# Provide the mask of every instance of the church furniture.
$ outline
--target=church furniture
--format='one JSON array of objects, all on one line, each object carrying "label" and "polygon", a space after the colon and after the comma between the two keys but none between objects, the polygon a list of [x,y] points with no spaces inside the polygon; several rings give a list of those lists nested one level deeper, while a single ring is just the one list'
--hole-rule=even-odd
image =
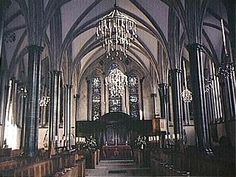
[{"label": "church furniture", "polygon": [[64,153],[56,155],[50,158],[41,160],[31,159],[28,163],[21,166],[14,166],[16,165],[9,166],[8,164],[8,168],[0,171],[0,176],[3,177],[40,177],[51,176],[55,175],[58,171],[62,171],[66,168],[70,168],[74,167],[73,174],[79,174],[79,176],[83,177],[85,173],[84,172],[85,167],[84,163],[84,158],[80,156],[75,152],[71,153],[65,153],[64,151]]},{"label": "church furniture", "polygon": [[100,158],[105,159],[131,159],[132,157],[132,150],[130,146],[128,145],[106,145],[102,147],[102,157]]},{"label": "church furniture", "polygon": [[154,152],[153,150],[151,153],[151,159],[150,157],[151,164],[151,168],[156,174],[160,175],[169,176],[169,175],[176,176],[190,176],[188,175],[195,176],[235,176],[235,163],[232,159],[233,159],[233,152],[231,155],[232,157],[220,154],[218,154],[215,150],[214,153],[209,153],[203,152],[191,147],[187,147],[184,152],[179,150],[171,149],[158,149]]},{"label": "church furniture", "polygon": [[137,165],[137,166],[142,167],[147,167],[151,164],[149,163],[150,159],[150,150],[148,149],[135,149],[133,150],[134,154],[134,160]]},{"label": "church furniture", "polygon": [[97,149],[94,151],[84,151],[84,155],[86,159],[86,168],[90,169],[94,169],[98,164],[100,160],[100,151],[101,150]]}]

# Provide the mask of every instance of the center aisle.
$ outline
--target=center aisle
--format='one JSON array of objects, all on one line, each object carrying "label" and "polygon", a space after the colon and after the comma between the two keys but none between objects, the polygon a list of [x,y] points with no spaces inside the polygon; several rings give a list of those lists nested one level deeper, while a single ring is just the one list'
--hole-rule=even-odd
[{"label": "center aisle", "polygon": [[145,177],[151,177],[155,176],[151,174],[151,172],[150,168],[141,168],[136,166],[133,160],[101,160],[99,164],[100,165],[97,165],[95,169],[86,169],[85,175],[88,177],[92,177],[113,176],[119,177],[120,176],[136,177],[140,176]]}]

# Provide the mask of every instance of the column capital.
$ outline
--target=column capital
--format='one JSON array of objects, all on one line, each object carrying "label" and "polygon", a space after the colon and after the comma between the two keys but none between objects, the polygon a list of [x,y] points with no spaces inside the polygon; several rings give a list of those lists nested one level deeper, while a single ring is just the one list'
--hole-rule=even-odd
[{"label": "column capital", "polygon": [[188,44],[186,47],[188,51],[194,50],[198,49],[204,51],[204,46],[202,44],[196,43],[191,43],[193,44]]},{"label": "column capital", "polygon": [[69,84],[65,84],[64,87],[67,88],[72,88],[73,85]]},{"label": "column capital", "polygon": [[43,50],[43,47],[42,46],[34,45],[29,45],[27,48],[29,52],[40,52],[40,54]]},{"label": "column capital", "polygon": [[52,74],[53,74],[57,75],[58,73],[58,75],[62,73],[60,70],[53,70],[49,72]]},{"label": "column capital", "polygon": [[163,87],[168,87],[170,86],[166,83],[161,83],[157,85],[160,87],[158,88]]},{"label": "column capital", "polygon": [[172,69],[170,69],[170,72],[173,73],[182,73],[182,69],[176,68]]}]

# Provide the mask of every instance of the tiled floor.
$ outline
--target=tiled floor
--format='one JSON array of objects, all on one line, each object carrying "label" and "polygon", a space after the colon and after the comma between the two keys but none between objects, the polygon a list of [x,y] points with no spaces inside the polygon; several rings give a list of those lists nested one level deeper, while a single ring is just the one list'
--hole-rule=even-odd
[{"label": "tiled floor", "polygon": [[91,177],[100,177],[104,176],[117,177],[125,176],[126,177],[150,177],[152,176],[151,171],[149,168],[141,168],[137,167],[133,161],[134,160],[103,160],[101,161],[100,161],[99,165],[97,165],[95,169],[86,169],[86,176]]}]

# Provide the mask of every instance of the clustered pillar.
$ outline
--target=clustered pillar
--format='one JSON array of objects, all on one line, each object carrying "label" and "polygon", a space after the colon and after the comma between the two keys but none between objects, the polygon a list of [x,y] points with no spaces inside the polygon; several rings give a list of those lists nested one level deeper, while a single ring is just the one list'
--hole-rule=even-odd
[{"label": "clustered pillar", "polygon": [[206,103],[204,85],[204,80],[203,59],[202,57],[203,53],[203,49],[201,45],[197,43],[195,43],[188,46],[188,49],[190,57],[190,66],[191,78],[193,97],[194,115],[194,119],[196,135],[197,146],[206,153],[211,152],[210,145],[209,127],[207,114],[206,113]]},{"label": "clustered pillar", "polygon": [[50,97],[50,112],[49,131],[49,149],[51,148],[52,144],[53,143],[57,144],[57,142],[58,138],[55,138],[59,136],[58,132],[59,128],[60,118],[60,94],[61,96],[60,89],[60,78],[61,72],[59,71],[53,71],[51,72],[51,76]]},{"label": "clustered pillar", "polygon": [[25,154],[28,156],[32,157],[36,155],[37,154],[38,146],[38,138],[39,108],[39,101],[40,97],[39,93],[40,85],[40,56],[43,49],[42,47],[36,45],[32,45],[28,47],[29,52],[28,55],[28,68],[29,66],[28,75],[28,83],[27,88],[28,92],[27,101],[27,108],[26,123],[26,127],[25,148]]},{"label": "clustered pillar", "polygon": [[71,147],[70,141],[71,139],[71,131],[70,127],[71,123],[71,95],[72,85],[66,84],[64,87],[64,111],[65,115],[64,126],[64,134],[66,138],[66,143],[65,145],[67,149],[70,149]]},{"label": "clustered pillar", "polygon": [[[172,89],[173,105],[174,123],[174,133],[176,138],[177,136],[178,133],[179,135],[180,140],[184,139],[183,138],[183,105],[181,96],[182,88],[182,71],[179,69],[174,69],[172,71],[171,69],[172,83],[171,87]],[[177,141],[177,138],[176,139]]]},{"label": "clustered pillar", "polygon": [[168,121],[169,113],[169,103],[168,105],[169,99],[169,88],[168,84],[164,83],[160,84],[159,85],[159,92],[160,96],[161,108],[161,117],[166,119],[166,121]]}]

